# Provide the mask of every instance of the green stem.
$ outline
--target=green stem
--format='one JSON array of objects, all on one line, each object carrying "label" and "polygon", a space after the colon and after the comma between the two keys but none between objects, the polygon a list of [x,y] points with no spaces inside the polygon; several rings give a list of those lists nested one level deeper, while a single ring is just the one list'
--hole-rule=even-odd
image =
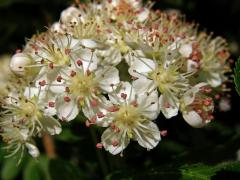
[{"label": "green stem", "polygon": [[[103,156],[101,152],[97,149],[96,148],[96,153],[99,161],[102,172],[104,176],[107,176],[108,172],[107,164],[106,164]],[[98,143],[95,129],[94,128],[90,128],[90,132],[93,140],[94,146]]]}]

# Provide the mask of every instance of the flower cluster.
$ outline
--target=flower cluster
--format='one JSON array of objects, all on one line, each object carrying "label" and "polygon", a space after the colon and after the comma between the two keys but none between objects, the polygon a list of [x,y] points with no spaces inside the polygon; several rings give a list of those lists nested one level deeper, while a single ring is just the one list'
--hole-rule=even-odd
[{"label": "flower cluster", "polygon": [[52,135],[59,134],[61,130],[61,122],[74,120],[81,111],[85,115],[87,128],[93,125],[106,128],[102,135],[101,140],[95,147],[103,148],[113,154],[122,154],[124,150],[132,140],[138,141],[139,145],[149,150],[157,146],[166,131],[160,131],[155,121],[161,113],[168,119],[181,114],[186,122],[197,129],[213,120],[214,101],[218,100],[227,89],[224,84],[229,80],[226,74],[230,69],[228,60],[229,54],[225,40],[219,37],[214,38],[204,32],[199,33],[197,27],[193,24],[185,22],[181,14],[174,11],[163,12],[158,10],[151,10],[152,4],[143,5],[140,0],[107,0],[100,3],[77,4],[68,8],[62,12],[59,22],[54,23],[47,31],[33,36],[22,50],[18,50],[10,62],[10,68],[14,74],[9,77],[7,94],[2,95],[1,102],[2,108],[1,112],[0,133],[13,155],[20,150],[26,149],[34,158],[40,154],[33,139],[46,133]]}]

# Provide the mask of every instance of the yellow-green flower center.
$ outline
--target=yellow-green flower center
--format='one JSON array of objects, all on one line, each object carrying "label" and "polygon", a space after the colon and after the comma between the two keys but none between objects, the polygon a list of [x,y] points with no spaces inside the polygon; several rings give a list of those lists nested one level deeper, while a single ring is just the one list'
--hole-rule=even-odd
[{"label": "yellow-green flower center", "polygon": [[91,95],[92,93],[96,93],[97,88],[96,85],[96,81],[94,81],[94,75],[92,74],[88,75],[81,73],[77,72],[74,76],[70,78],[70,85],[69,87],[72,94],[76,96],[87,97]]},{"label": "yellow-green flower center", "polygon": [[160,92],[163,93],[170,90],[174,90],[174,86],[176,82],[178,79],[179,73],[178,73],[176,68],[175,67],[171,67],[165,68],[163,66],[159,66],[156,70],[152,72],[148,75],[150,79],[154,80],[157,85]]}]

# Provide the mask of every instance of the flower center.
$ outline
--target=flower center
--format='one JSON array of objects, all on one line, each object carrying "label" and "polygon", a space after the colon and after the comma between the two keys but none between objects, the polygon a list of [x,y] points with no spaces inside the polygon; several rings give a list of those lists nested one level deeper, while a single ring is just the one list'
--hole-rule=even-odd
[{"label": "flower center", "polygon": [[[61,66],[67,65],[70,61],[70,59],[67,52],[64,52],[64,53],[60,51],[62,50],[58,49],[57,50],[53,52],[52,57],[50,59],[53,63],[54,64]],[[67,51],[66,49],[65,51]]]},{"label": "flower center", "polygon": [[30,118],[34,117],[38,116],[36,117],[41,117],[42,115],[42,113],[35,102],[33,98],[30,102],[30,100],[20,101],[19,108],[20,106],[20,110],[19,113],[18,113],[20,117],[30,117]]},{"label": "flower center", "polygon": [[129,129],[133,128],[136,124],[138,122],[142,120],[144,118],[141,118],[138,108],[134,107],[135,106],[127,105],[128,106],[122,105],[124,106],[120,106],[119,110],[116,113],[114,118],[116,123],[117,127],[123,128],[127,128]]},{"label": "flower center", "polygon": [[178,79],[179,73],[178,73],[176,68],[172,67],[165,68],[162,66],[159,67],[159,68],[149,74],[149,78],[155,81],[157,85],[160,92],[163,93],[170,90],[177,90],[174,87],[174,85]]},{"label": "flower center", "polygon": [[92,93],[96,93],[97,90],[96,83],[94,80],[94,76],[93,74],[87,75],[82,74],[84,73],[77,72],[75,75],[70,78],[70,84],[69,88],[72,94],[76,96],[87,97],[91,95]]}]

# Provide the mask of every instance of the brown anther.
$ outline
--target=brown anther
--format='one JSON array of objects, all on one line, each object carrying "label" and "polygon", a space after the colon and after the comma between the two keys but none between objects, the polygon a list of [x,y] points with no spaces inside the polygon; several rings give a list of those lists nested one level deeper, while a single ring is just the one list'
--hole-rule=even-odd
[{"label": "brown anther", "polygon": [[96,148],[101,149],[102,149],[103,145],[102,143],[97,143],[96,146]]},{"label": "brown anther", "polygon": [[55,106],[55,102],[50,101],[49,103],[48,101],[48,106],[50,107],[54,107]]},{"label": "brown anther", "polygon": [[121,93],[121,98],[126,99],[127,98],[127,94],[123,93]]},{"label": "brown anther", "polygon": [[62,78],[60,75],[58,76],[57,76],[56,80],[58,81],[56,82],[61,82]]},{"label": "brown anther", "polygon": [[102,113],[104,112],[98,112],[97,115],[98,118],[102,118],[106,116]]},{"label": "brown anther", "polygon": [[46,81],[44,80],[40,81],[39,82],[40,87],[41,86],[45,86],[46,85]]},{"label": "brown anther", "polygon": [[75,71],[71,71],[70,76],[73,77],[77,74],[76,73]]},{"label": "brown anther", "polygon": [[65,96],[64,99],[65,102],[70,102],[71,100],[72,99],[68,96]]}]

